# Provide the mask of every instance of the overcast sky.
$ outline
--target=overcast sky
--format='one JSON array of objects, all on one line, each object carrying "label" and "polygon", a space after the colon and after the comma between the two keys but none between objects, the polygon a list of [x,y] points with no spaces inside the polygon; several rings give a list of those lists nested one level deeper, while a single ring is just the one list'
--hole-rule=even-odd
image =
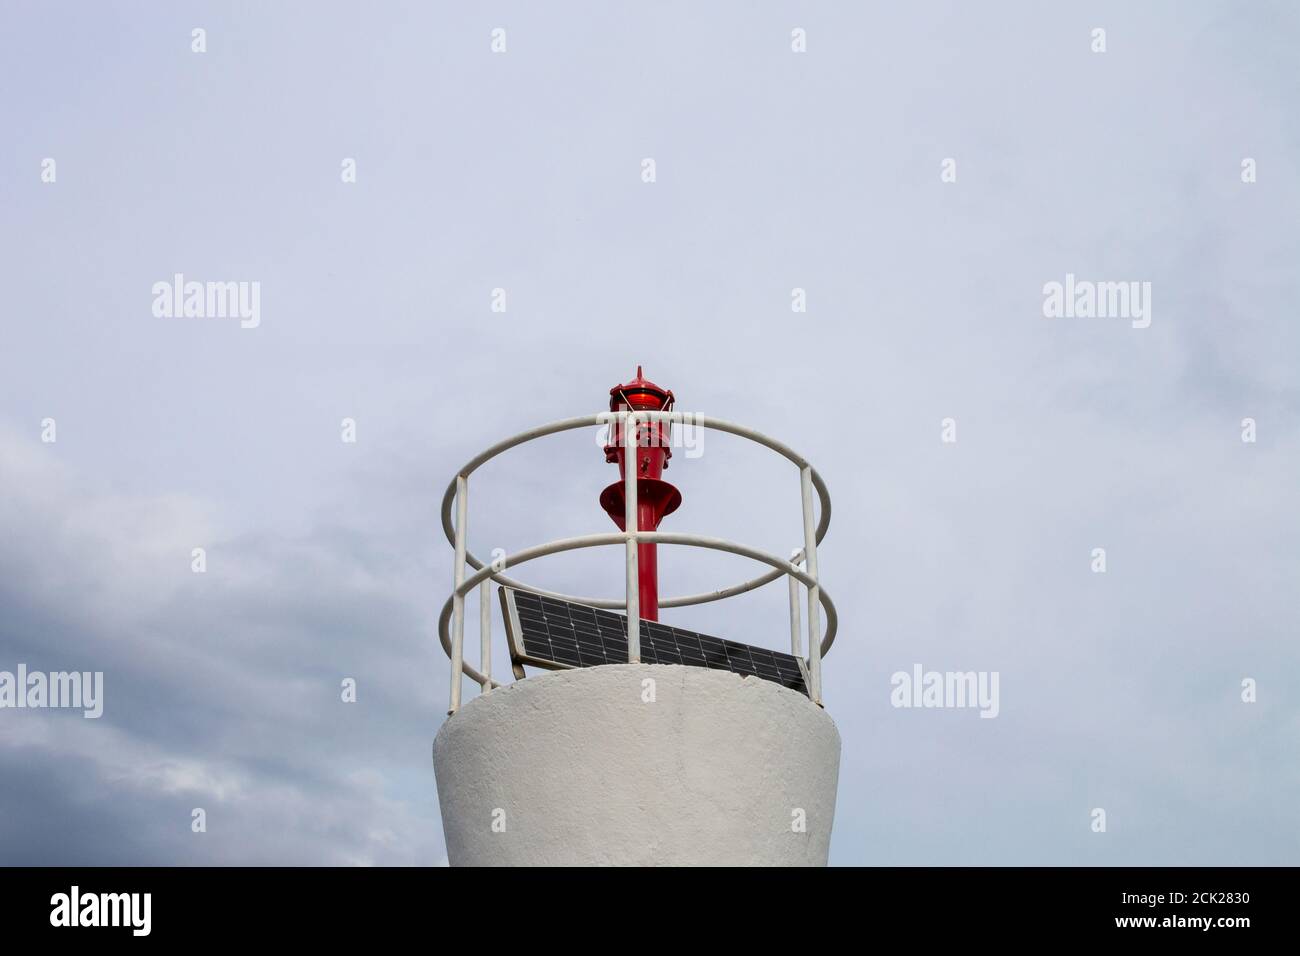
[{"label": "overcast sky", "polygon": [[[599,410],[639,362],[688,409],[751,425],[788,442],[818,465],[835,503],[820,566],[842,625],[825,670],[825,700],[844,741],[831,863],[1295,864],[1300,861],[1299,509],[1300,15],[1291,3],[920,3],[120,4],[4,4],[0,29],[0,242],[5,306],[0,368],[0,669],[104,671],[105,713],[0,709],[0,863],[439,863],[445,855],[429,754],[447,701],[447,666],[433,633],[452,572],[436,509],[453,472],[483,446],[538,423]],[[474,484],[470,545],[482,554],[612,527],[595,500],[615,474],[590,434],[570,432],[493,463]],[[674,457],[669,475],[685,498],[663,529],[722,535],[782,554],[800,543],[797,473],[783,461],[710,433],[701,458]],[[892,708],[889,675],[913,668],[1000,673],[1000,714]],[[1043,287],[1067,278],[1150,283],[1149,328],[1122,318],[1045,318]],[[787,641],[783,584],[730,603],[664,614],[669,622],[779,648]],[[260,320],[155,316],[153,284],[186,279],[260,283]],[[620,552],[606,548],[532,564],[518,576],[573,592],[619,594]],[[659,555],[665,592],[706,591],[757,573],[745,560],[674,548]],[[207,549],[207,573],[191,572],[194,547]],[[207,833],[191,832],[192,809],[207,811]],[[339,699],[345,677],[357,680],[357,703]]]}]

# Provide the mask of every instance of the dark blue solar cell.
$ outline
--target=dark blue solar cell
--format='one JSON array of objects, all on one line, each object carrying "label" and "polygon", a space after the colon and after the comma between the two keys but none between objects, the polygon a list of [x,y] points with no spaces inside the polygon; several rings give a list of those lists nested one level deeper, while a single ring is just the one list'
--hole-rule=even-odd
[{"label": "dark blue solar cell", "polygon": [[[624,616],[612,612],[546,598],[524,591],[501,588],[513,656],[520,662],[545,667],[596,666],[627,661],[628,649]],[[807,689],[800,663],[792,655],[643,620],[641,624],[641,657],[644,663],[675,664],[727,670],[768,680],[806,694]]]}]

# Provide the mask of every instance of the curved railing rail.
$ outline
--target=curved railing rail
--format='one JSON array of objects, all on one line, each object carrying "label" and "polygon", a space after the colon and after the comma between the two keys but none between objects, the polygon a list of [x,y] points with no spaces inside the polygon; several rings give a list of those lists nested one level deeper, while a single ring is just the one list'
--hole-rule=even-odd
[{"label": "curved railing rail", "polygon": [[[692,413],[673,411],[615,411],[567,419],[525,431],[488,448],[465,465],[448,486],[442,502],[442,526],[454,550],[454,589],[441,610],[438,625],[440,643],[452,662],[449,715],[459,710],[463,676],[478,682],[484,693],[502,685],[491,678],[491,582],[565,601],[602,608],[622,608],[627,616],[629,662],[639,662],[638,543],[672,544],[730,552],[771,566],[772,571],[724,589],[660,600],[660,607],[680,607],[716,601],[750,591],[785,575],[789,580],[792,655],[802,658],[799,584],[807,589],[809,696],[821,705],[821,659],[833,643],[838,623],[835,606],[818,581],[817,548],[827,532],[831,510],[829,492],[813,466],[789,447],[753,429]],[[754,548],[721,539],[689,534],[637,531],[602,533],[562,539],[525,549],[487,565],[467,549],[468,477],[486,462],[519,445],[549,435],[578,428],[610,425],[619,421],[625,447],[634,447],[639,423],[664,422],[721,430],[762,444],[790,460],[800,470],[804,543],[786,560]],[[623,599],[576,596],[540,589],[505,576],[504,570],[557,552],[620,544],[625,544],[626,592]],[[476,587],[480,589],[480,669],[464,661],[464,599]],[[625,528],[635,529],[637,501],[636,469],[625,469]],[[819,612],[826,611],[826,628],[823,635]],[[819,509],[813,505],[814,490],[819,500]],[[467,578],[466,566],[475,570]]]}]

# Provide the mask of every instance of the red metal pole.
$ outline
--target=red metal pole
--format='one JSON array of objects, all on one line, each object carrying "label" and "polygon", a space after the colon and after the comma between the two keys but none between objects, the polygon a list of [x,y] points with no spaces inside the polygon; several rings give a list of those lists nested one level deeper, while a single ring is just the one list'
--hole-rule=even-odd
[{"label": "red metal pole", "polygon": [[[639,543],[638,548],[638,582],[640,614],[643,619],[658,621],[657,545],[653,543]],[[657,530],[658,524],[653,503],[638,499],[638,530],[647,531]]]}]

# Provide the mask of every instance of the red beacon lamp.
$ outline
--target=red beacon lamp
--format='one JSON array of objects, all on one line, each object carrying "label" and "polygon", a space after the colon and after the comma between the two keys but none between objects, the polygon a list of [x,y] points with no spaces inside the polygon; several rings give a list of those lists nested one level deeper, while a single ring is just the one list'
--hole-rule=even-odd
[{"label": "red beacon lamp", "polygon": [[[679,508],[682,498],[677,488],[660,478],[671,457],[671,423],[660,422],[638,422],[635,443],[636,495],[638,531],[656,531],[662,518]],[[630,411],[671,411],[675,400],[672,392],[644,378],[639,365],[635,379],[610,389],[610,408],[611,412]],[[620,480],[605,488],[599,498],[600,504],[621,530],[625,531],[625,482],[629,465],[622,420],[614,420],[610,426],[609,444],[604,447],[607,463],[618,463]],[[653,543],[639,543],[637,553],[640,618],[658,621],[657,545]]]}]

